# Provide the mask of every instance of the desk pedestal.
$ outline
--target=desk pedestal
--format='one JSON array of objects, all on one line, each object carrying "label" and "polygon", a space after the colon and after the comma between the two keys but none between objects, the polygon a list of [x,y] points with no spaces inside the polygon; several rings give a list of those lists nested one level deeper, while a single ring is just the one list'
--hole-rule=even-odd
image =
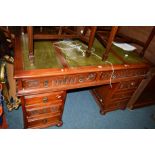
[{"label": "desk pedestal", "polygon": [[142,80],[141,78],[136,78],[134,79],[125,81],[121,81],[117,83],[112,84],[112,87],[110,87],[109,83],[108,85],[96,87],[96,88],[92,90],[92,93],[94,97],[100,108],[100,112],[101,114],[105,114],[106,112],[113,111],[119,109],[120,109],[124,110],[126,107],[128,102],[132,95],[135,91],[136,89],[139,85]]},{"label": "desk pedestal", "polygon": [[64,106],[64,104],[66,96],[66,92],[64,91],[61,91],[57,92],[44,93],[40,94],[32,95],[22,97],[22,107],[24,114],[24,120],[25,128],[43,128],[55,125],[60,126],[64,123],[62,121],[62,117]]}]

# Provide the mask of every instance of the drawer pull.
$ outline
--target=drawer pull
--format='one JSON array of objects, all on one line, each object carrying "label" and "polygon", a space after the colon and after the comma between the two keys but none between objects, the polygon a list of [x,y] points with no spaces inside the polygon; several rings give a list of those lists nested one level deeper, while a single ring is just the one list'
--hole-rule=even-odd
[{"label": "drawer pull", "polygon": [[134,86],[135,84],[135,82],[131,82],[131,86]]},{"label": "drawer pull", "polygon": [[47,110],[45,109],[43,109],[43,113],[47,113]]},{"label": "drawer pull", "polygon": [[38,112],[36,111],[32,111],[31,114],[34,115],[38,114]]},{"label": "drawer pull", "polygon": [[61,95],[57,95],[56,98],[59,99],[61,98]]},{"label": "drawer pull", "polygon": [[48,97],[43,97],[43,103],[47,103],[48,101]]},{"label": "drawer pull", "polygon": [[44,83],[44,87],[48,87],[48,80],[45,80]]},{"label": "drawer pull", "polygon": [[43,119],[45,120],[42,120],[43,124],[46,124],[47,123],[47,119]]}]

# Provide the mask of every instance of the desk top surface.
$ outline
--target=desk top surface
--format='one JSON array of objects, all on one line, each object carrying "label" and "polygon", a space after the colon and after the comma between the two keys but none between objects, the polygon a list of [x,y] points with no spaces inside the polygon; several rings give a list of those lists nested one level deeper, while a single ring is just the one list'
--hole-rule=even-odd
[{"label": "desk top surface", "polygon": [[[106,61],[102,61],[102,56],[105,51],[105,49],[100,42],[96,39],[95,39],[92,50],[91,51],[91,55],[88,57],[85,55],[86,53],[87,46],[83,43],[78,40],[74,40],[56,41],[53,42],[49,41],[38,41],[34,42],[34,54],[35,58],[34,60],[34,64],[31,64],[28,58],[28,40],[26,35],[23,35],[21,40],[23,60],[23,66],[24,70],[40,69],[55,68],[64,68],[64,67],[61,62],[57,55],[57,52],[60,51],[65,60],[68,67],[73,67],[90,66],[107,65],[107,61],[114,65],[120,64],[119,65],[126,63],[127,64],[132,64],[143,63],[146,61],[145,60],[141,58],[133,52],[126,52],[119,48],[115,46],[112,47],[115,52],[115,53],[110,52],[108,59]],[[129,56],[125,56],[126,53]]]},{"label": "desk top surface", "polygon": [[[53,41],[35,41],[34,44],[34,62],[35,63],[31,64],[28,57],[29,50],[28,52],[28,40],[27,35],[22,35],[22,37],[17,39],[16,43],[15,54],[15,77],[19,78],[19,71],[22,72],[23,76],[35,74],[39,74],[44,71],[46,77],[46,72],[48,75],[54,74],[48,71],[53,69],[55,73],[55,71],[59,72],[61,70],[65,68],[60,57],[62,57],[64,62],[67,66],[68,69],[76,69],[83,68],[88,71],[90,67],[91,68],[101,66],[106,69],[108,66],[111,71],[111,65],[115,66],[124,67],[124,65],[126,65],[130,66],[134,65],[144,65],[148,63],[145,59],[141,58],[134,52],[126,52],[118,47],[117,47],[113,45],[107,61],[102,61],[102,56],[105,51],[105,49],[100,42],[96,39],[95,40],[93,46],[91,50],[91,55],[87,58],[86,53],[87,45],[78,40]],[[126,58],[125,54],[129,55]]]}]

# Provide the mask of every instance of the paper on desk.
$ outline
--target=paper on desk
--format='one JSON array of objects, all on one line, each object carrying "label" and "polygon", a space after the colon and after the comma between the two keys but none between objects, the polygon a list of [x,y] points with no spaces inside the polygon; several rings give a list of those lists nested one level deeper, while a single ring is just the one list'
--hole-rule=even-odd
[{"label": "paper on desk", "polygon": [[114,45],[124,50],[125,51],[133,51],[137,48],[136,47],[127,43],[121,43],[113,42]]}]

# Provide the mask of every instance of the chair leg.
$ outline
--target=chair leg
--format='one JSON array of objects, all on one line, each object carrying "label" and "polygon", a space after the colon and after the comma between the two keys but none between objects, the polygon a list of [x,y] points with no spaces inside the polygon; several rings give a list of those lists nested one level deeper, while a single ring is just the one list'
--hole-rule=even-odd
[{"label": "chair leg", "polygon": [[110,31],[110,36],[109,36],[106,48],[105,53],[103,55],[102,60],[106,60],[107,59],[110,52],[110,51],[112,44],[113,41],[118,30],[118,26],[113,26],[111,32]]},{"label": "chair leg", "polygon": [[94,27],[91,27],[91,31],[88,44],[88,48],[86,52],[86,56],[90,56],[91,52],[91,49],[93,45],[96,31],[97,27],[96,26],[92,26]]},{"label": "chair leg", "polygon": [[33,42],[33,27],[32,26],[28,26],[27,28],[28,38],[28,42],[29,54],[29,58],[30,62],[32,62],[33,64],[34,59],[34,55]]},{"label": "chair leg", "polygon": [[153,38],[155,34],[155,28],[154,26],[145,44],[143,49],[142,50],[140,55],[143,57],[145,53],[145,52]]}]

